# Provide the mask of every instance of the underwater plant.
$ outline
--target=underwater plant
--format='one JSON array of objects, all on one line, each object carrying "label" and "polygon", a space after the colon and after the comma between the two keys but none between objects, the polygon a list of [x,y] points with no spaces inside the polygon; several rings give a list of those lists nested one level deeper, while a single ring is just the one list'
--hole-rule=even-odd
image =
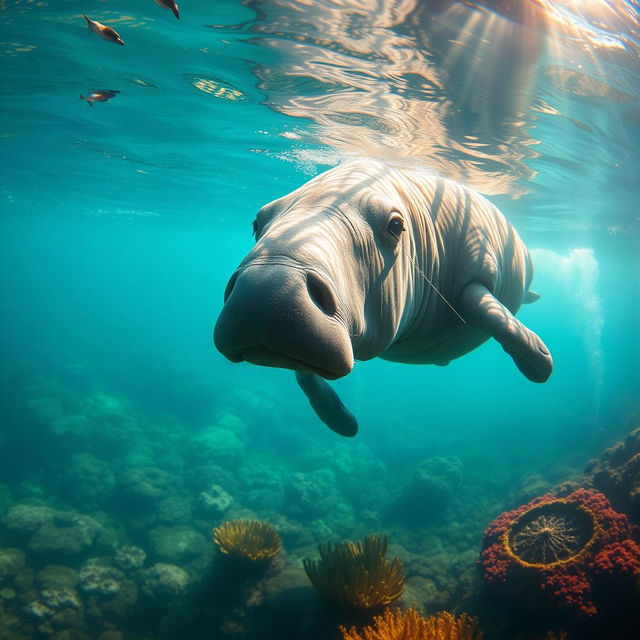
[{"label": "underwater plant", "polygon": [[232,556],[249,560],[253,562],[258,562],[275,557],[281,549],[281,539],[275,527],[263,521],[255,520],[238,519],[228,521],[213,529],[213,539],[222,553]]},{"label": "underwater plant", "polygon": [[640,574],[640,546],[634,541],[637,531],[629,522],[626,515],[616,512],[603,494],[585,489],[578,489],[563,499],[548,495],[542,496],[512,511],[501,514],[485,531],[484,544],[480,564],[485,581],[490,586],[538,611],[544,605],[558,611],[563,611],[579,618],[589,618],[598,614],[600,608],[614,608],[624,606],[632,594],[632,586]]},{"label": "underwater plant", "polygon": [[390,604],[402,594],[404,586],[404,576],[400,560],[396,558],[390,561],[386,557],[388,542],[388,536],[369,535],[357,542],[334,543],[328,542],[319,544],[320,560],[303,559],[304,568],[310,580],[322,599],[348,609],[369,609],[377,606]]},{"label": "underwater plant", "polygon": [[482,640],[484,634],[477,629],[477,619],[464,613],[458,616],[454,616],[450,613],[444,612],[425,618],[415,609],[409,609],[403,612],[398,609],[394,611],[388,609],[381,615],[374,617],[373,625],[364,627],[360,635],[353,626],[349,631],[344,626],[340,627],[344,640]]}]

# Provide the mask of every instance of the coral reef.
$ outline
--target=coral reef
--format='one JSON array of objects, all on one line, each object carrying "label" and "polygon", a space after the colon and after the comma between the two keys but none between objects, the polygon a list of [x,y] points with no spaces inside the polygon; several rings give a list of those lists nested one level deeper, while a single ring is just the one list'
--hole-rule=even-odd
[{"label": "coral reef", "polygon": [[624,514],[617,513],[602,493],[580,489],[561,499],[546,495],[538,498],[514,510],[501,515],[485,530],[484,543],[480,564],[486,583],[499,591],[502,597],[510,596],[540,613],[546,610],[565,612],[569,617],[595,617],[601,608],[608,611],[620,605],[620,601],[632,596],[632,585],[640,574],[640,546],[633,540],[637,532]]},{"label": "coral reef", "polygon": [[404,488],[396,506],[396,510],[403,520],[421,523],[432,521],[443,513],[451,503],[454,496],[462,484],[463,474],[463,464],[457,457],[445,457],[437,456],[426,459],[419,463],[409,484]]},{"label": "coral reef", "polygon": [[388,543],[387,536],[368,535],[362,541],[340,543],[336,544],[329,542],[319,544],[320,560],[316,561],[308,559],[304,559],[304,568],[310,580],[322,599],[348,609],[369,609],[394,602],[402,593],[404,586],[404,577],[401,564],[397,558],[390,561],[386,558]]},{"label": "coral reef", "polygon": [[445,612],[425,618],[415,609],[409,609],[405,611],[387,609],[382,615],[375,617],[373,625],[365,627],[359,635],[354,626],[349,630],[341,626],[343,640],[482,640],[483,634],[479,631],[476,619],[464,613],[458,616]]},{"label": "coral reef", "polygon": [[179,566],[165,563],[157,563],[142,572],[141,583],[141,590],[145,596],[158,600],[170,601],[184,594],[190,581],[188,573]]},{"label": "coral reef", "polygon": [[606,450],[599,459],[590,462],[585,471],[585,485],[593,488],[605,494],[615,508],[627,514],[632,522],[640,525],[640,427],[636,427],[623,442],[618,442]]},{"label": "coral reef", "polygon": [[222,553],[255,562],[271,559],[278,554],[281,548],[281,541],[277,530],[270,524],[256,520],[241,520],[228,521],[213,530],[213,539]]}]

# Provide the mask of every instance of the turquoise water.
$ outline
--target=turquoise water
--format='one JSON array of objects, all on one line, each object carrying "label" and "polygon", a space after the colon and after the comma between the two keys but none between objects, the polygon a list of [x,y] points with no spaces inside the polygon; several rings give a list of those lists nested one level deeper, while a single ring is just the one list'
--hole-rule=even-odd
[{"label": "turquoise water", "polygon": [[[638,212],[640,137],[640,24],[636,2],[510,3],[285,1],[180,2],[180,20],[152,2],[6,1],[0,2],[1,114],[1,344],[0,546],[22,554],[15,570],[0,568],[0,638],[116,638],[195,637],[333,638],[342,620],[309,612],[315,602],[300,559],[317,556],[316,544],[388,532],[391,552],[403,559],[407,575],[406,605],[417,604],[426,613],[468,610],[479,618],[488,638],[543,638],[545,632],[572,628],[564,619],[504,630],[504,619],[487,605],[477,566],[483,531],[497,515],[569,481],[581,484],[586,463],[638,425],[640,395],[638,322],[640,291],[640,220]],[[252,245],[251,224],[258,209],[346,158],[420,159],[435,171],[479,190],[503,211],[532,252],[539,301],[520,310],[518,317],[541,336],[554,356],[554,373],[543,386],[528,382],[494,340],[444,368],[367,361],[333,385],[361,423],[355,440],[340,439],[315,417],[289,371],[228,362],[213,348],[212,333],[228,278]],[[287,557],[256,603],[248,598],[210,610],[221,589],[209,567],[216,557],[210,529],[235,516],[262,518],[280,527]],[[90,517],[101,532],[81,543],[41,545],[30,536],[53,515],[41,510],[31,526],[15,524],[20,504]],[[113,569],[121,600],[85,586],[90,557]],[[149,572],[158,561],[186,570],[185,584],[161,596]],[[425,461],[441,491],[406,504],[416,471]],[[137,573],[127,573],[113,558],[127,544],[142,548],[148,557]],[[88,32],[82,13],[119,31],[124,48]],[[226,510],[211,506],[200,496],[216,484],[235,500]],[[119,91],[113,99],[91,105],[78,97],[99,90]],[[66,582],[47,581],[47,565],[68,567]],[[46,588],[65,592],[76,604],[52,604]]]}]

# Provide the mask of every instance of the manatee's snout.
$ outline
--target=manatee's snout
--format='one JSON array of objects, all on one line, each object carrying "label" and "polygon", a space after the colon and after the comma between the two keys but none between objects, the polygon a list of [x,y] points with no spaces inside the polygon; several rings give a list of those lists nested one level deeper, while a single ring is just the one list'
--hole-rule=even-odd
[{"label": "manatee's snout", "polygon": [[337,318],[337,300],[327,281],[314,272],[282,264],[247,265],[232,276],[225,291],[225,304],[214,329],[214,341],[218,350],[233,362],[247,361],[259,365],[279,367],[316,373],[327,379],[336,379],[349,373],[353,367],[353,351],[346,327]]}]

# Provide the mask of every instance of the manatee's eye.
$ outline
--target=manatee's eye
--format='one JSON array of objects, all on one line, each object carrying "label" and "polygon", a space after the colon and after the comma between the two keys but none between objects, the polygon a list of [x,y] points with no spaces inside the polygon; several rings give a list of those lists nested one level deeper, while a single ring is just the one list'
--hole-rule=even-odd
[{"label": "manatee's eye", "polygon": [[391,217],[388,223],[387,227],[387,231],[393,236],[397,239],[399,239],[400,235],[405,229],[403,220],[401,216],[396,214]]}]

